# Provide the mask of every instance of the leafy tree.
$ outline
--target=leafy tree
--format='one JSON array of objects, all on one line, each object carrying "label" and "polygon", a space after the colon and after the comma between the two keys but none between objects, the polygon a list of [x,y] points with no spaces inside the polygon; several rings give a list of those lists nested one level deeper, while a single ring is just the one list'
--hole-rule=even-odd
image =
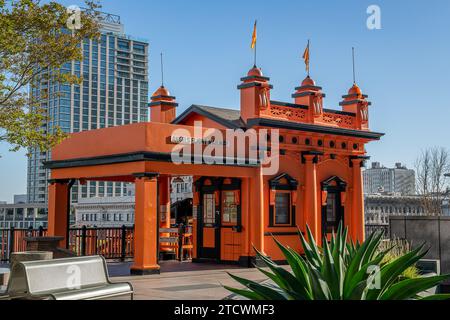
[{"label": "leafy tree", "polygon": [[76,84],[82,80],[74,75],[61,72],[60,69],[63,65],[72,61],[81,61],[82,55],[81,42],[87,38],[99,38],[96,10],[100,7],[98,3],[93,1],[86,1],[86,9],[80,13],[80,24],[74,24],[73,12],[68,11],[66,7],[54,1],[43,3],[39,0],[0,0],[0,142],[8,142],[11,146],[11,151],[17,151],[21,148],[38,148],[42,150],[48,150],[63,139],[65,135],[59,127],[47,127],[48,116],[45,106],[50,98],[55,98],[55,95],[45,90],[40,90],[38,94],[31,94],[35,88],[39,88],[42,83],[48,81],[63,84]]}]

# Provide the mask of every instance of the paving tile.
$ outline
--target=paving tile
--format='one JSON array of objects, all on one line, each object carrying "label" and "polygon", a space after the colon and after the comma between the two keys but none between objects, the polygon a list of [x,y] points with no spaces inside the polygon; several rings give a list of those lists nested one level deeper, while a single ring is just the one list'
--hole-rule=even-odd
[{"label": "paving tile", "polygon": [[[132,283],[135,288],[135,300],[222,300],[232,294],[222,286],[225,285],[236,287],[242,287],[228,275],[228,272],[255,281],[262,281],[268,279],[256,269],[241,269],[234,266],[222,266],[195,264],[180,264],[172,263],[162,265],[162,273],[157,275],[138,277],[113,277],[113,282],[127,281]],[[127,265],[119,266],[114,266],[116,272],[122,268],[127,268]],[[163,270],[170,270],[168,273]]]}]

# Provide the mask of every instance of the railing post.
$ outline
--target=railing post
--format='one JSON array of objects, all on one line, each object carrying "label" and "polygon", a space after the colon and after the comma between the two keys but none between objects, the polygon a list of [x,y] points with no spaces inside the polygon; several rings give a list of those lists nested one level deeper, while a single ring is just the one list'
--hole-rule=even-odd
[{"label": "railing post", "polygon": [[121,241],[121,261],[124,262],[126,258],[126,230],[127,230],[125,225],[122,226]]},{"label": "railing post", "polygon": [[33,233],[34,229],[33,226],[29,226],[28,231],[26,235],[28,237],[33,237]]},{"label": "railing post", "polygon": [[84,224],[84,226],[82,226],[81,245],[81,256],[86,256],[86,242],[87,232],[87,228]]},{"label": "railing post", "polygon": [[183,262],[183,243],[185,230],[184,229],[184,225],[180,225],[179,230],[179,240],[178,238],[179,244],[179,257],[178,257],[180,262]]},{"label": "railing post", "polygon": [[15,230],[14,226],[11,226],[10,229],[9,246],[9,251],[8,258],[9,262],[11,258],[11,254],[16,250],[14,250],[15,240]]}]

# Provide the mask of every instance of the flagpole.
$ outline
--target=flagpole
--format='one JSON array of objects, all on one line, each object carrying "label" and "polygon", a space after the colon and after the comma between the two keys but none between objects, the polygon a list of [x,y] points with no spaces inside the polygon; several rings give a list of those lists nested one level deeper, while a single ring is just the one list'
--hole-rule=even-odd
[{"label": "flagpole", "polygon": [[255,42],[254,45],[254,66],[256,69],[257,65],[257,20],[255,20],[254,29]]},{"label": "flagpole", "polygon": [[257,43],[255,43],[254,54],[254,66],[256,69],[257,65]]},{"label": "flagpole", "polygon": [[161,51],[161,67],[160,65],[161,69],[161,82],[163,88],[164,86],[164,71],[163,58],[163,54]]},{"label": "flagpole", "polygon": [[308,61],[308,77],[310,77],[310,58],[311,54],[310,49],[310,39],[308,39],[308,56],[309,54]]},{"label": "flagpole", "polygon": [[352,55],[353,71],[353,81],[355,85],[356,83],[356,78],[355,63],[355,49],[356,48],[352,47]]}]

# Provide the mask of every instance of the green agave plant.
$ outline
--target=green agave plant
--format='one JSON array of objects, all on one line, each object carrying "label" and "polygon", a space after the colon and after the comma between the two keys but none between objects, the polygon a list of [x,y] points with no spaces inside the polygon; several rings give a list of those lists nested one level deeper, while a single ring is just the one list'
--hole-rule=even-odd
[{"label": "green agave plant", "polygon": [[301,241],[304,251],[304,256],[283,245],[276,238],[275,240],[289,265],[292,272],[278,265],[256,250],[258,258],[262,261],[266,267],[257,269],[270,279],[272,283],[260,283],[229,275],[247,289],[224,288],[238,295],[253,300],[445,300],[450,299],[450,295],[436,295],[424,297],[419,294],[435,287],[444,281],[450,279],[450,275],[406,279],[401,276],[404,271],[413,266],[426,255],[427,251],[422,246],[405,254],[390,262],[383,262],[393,248],[380,252],[380,244],[382,240],[382,233],[372,234],[362,245],[348,240],[348,228],[343,229],[340,225],[337,235],[333,235],[331,241],[324,241],[324,248],[319,248],[312,235],[311,230],[307,227],[308,240],[299,232]]}]

